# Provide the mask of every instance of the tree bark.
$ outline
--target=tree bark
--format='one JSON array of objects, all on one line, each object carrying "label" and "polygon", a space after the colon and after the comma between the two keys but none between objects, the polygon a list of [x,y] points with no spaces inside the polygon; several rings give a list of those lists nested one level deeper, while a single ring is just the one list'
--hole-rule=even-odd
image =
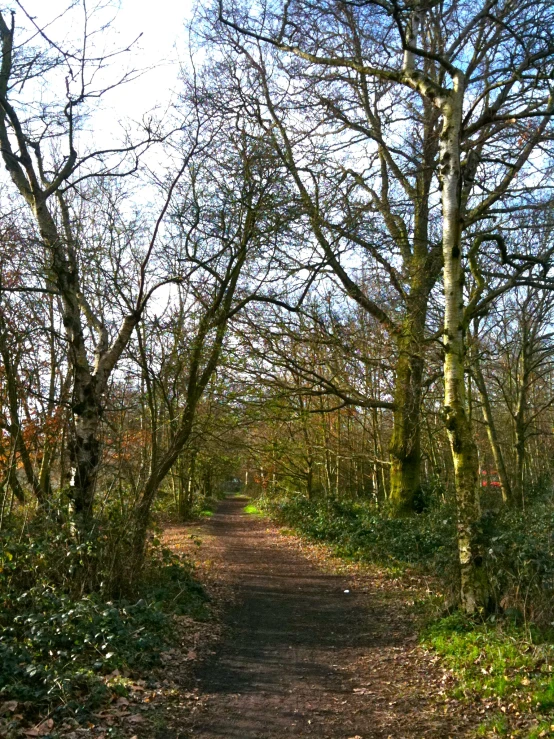
[{"label": "tree bark", "polygon": [[461,208],[462,175],[460,157],[460,142],[464,87],[463,73],[457,72],[453,78],[453,88],[442,102],[443,122],[440,150],[440,174],[442,186],[445,315],[444,320],[444,377],[445,389],[444,412],[454,465],[457,503],[458,548],[461,582],[461,606],[466,613],[471,614],[487,609],[489,600],[489,590],[477,542],[477,527],[481,516],[479,498],[477,449],[467,412],[464,373],[465,362],[464,317],[464,277],[461,248],[462,213]]},{"label": "tree bark", "polygon": [[[393,433],[390,448],[391,470],[390,476],[391,490],[390,500],[392,515],[399,516],[413,513],[417,507],[417,500],[421,492],[421,407],[425,352],[425,331],[429,296],[439,276],[442,265],[439,248],[430,244],[429,231],[429,213],[430,193],[438,146],[438,112],[431,101],[424,100],[421,160],[412,197],[414,208],[414,229],[411,252],[404,248],[403,262],[408,275],[409,292],[405,298],[405,316],[400,326],[397,339],[398,355],[394,399]],[[414,14],[410,31],[416,35],[419,24],[418,14]],[[403,239],[397,239],[401,247]]]},{"label": "tree bark", "polygon": [[[92,374],[86,350],[79,297],[80,283],[74,248],[69,232],[62,237],[45,201],[41,198],[35,202],[34,209],[42,240],[51,257],[51,279],[59,291],[62,299],[64,328],[68,344],[68,361],[73,380],[71,403],[72,416],[72,432],[69,436],[67,444],[70,464],[70,497],[77,522],[86,528],[92,515],[94,492],[100,457],[100,444],[98,435],[101,418],[101,393],[104,389],[98,387],[98,379]],[[70,223],[65,223],[67,232]]]},{"label": "tree bark", "polygon": [[525,469],[526,453],[526,431],[525,416],[527,401],[527,379],[524,377],[521,382],[516,412],[514,420],[516,467],[515,474],[514,497],[514,503],[517,507],[522,508],[524,503]]},{"label": "tree bark", "polygon": [[483,410],[483,414],[487,430],[487,434],[491,448],[500,483],[503,502],[506,504],[512,504],[512,491],[509,478],[507,473],[503,454],[500,445],[497,431],[485,381],[480,367],[478,361],[474,361],[473,376],[481,399]]},{"label": "tree bark", "polygon": [[390,476],[390,500],[391,514],[396,517],[408,515],[414,512],[416,499],[421,489],[421,436],[420,427],[422,384],[424,360],[423,350],[425,318],[427,301],[425,296],[421,301],[422,305],[418,306],[418,311],[413,308],[408,312],[402,326],[402,331],[398,341],[399,355],[397,360],[394,399],[393,432],[389,450],[391,463]]}]

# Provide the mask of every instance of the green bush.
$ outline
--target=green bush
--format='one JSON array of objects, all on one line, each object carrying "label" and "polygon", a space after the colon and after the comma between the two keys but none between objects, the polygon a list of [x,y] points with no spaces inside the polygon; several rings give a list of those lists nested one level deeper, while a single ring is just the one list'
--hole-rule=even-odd
[{"label": "green bush", "polygon": [[[390,519],[369,503],[324,499],[310,501],[302,496],[291,496],[277,500],[264,501],[263,505],[281,523],[295,529],[312,540],[329,543],[340,557],[395,567],[415,567],[440,577],[445,590],[457,591],[458,576],[455,511],[452,506],[431,501],[422,513],[402,519]],[[492,587],[497,606],[500,611],[517,611],[525,622],[535,621],[544,625],[554,621],[554,505],[550,497],[537,500],[524,511],[506,509],[485,514],[480,522],[478,534],[485,569]]]},{"label": "green bush", "polygon": [[551,501],[538,500],[524,511],[504,510],[496,514],[485,516],[482,529],[484,560],[489,580],[494,590],[496,600],[504,609],[515,608],[520,609],[525,622],[533,621],[546,624],[554,620],[554,506]]},{"label": "green bush", "polygon": [[159,541],[153,539],[141,578],[117,598],[112,597],[113,585],[103,568],[110,565],[110,543],[103,549],[102,528],[84,542],[76,539],[65,524],[59,523],[57,533],[53,522],[36,522],[27,528],[27,537],[4,531],[0,544],[0,701],[17,700],[29,717],[46,711],[79,715],[96,708],[111,696],[104,677],[114,671],[143,671],[158,663],[160,654],[171,642],[173,637],[172,614],[189,614],[197,618],[206,617],[206,595],[194,579],[190,562],[162,548]]},{"label": "green bush", "polygon": [[456,566],[455,522],[453,512],[445,508],[405,519],[391,519],[382,515],[371,505],[357,502],[322,499],[313,502],[299,496],[264,503],[270,512],[283,524],[294,528],[314,541],[330,543],[338,555],[355,560],[394,566],[412,566],[419,565],[425,568],[451,572]]}]

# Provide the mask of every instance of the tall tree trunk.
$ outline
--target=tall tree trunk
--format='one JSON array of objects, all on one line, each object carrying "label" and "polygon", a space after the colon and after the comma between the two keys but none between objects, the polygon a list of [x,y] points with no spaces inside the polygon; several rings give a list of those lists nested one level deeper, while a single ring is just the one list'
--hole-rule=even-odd
[{"label": "tall tree trunk", "polygon": [[[423,157],[416,178],[416,186],[413,194],[414,210],[414,232],[411,252],[404,246],[404,262],[408,273],[409,293],[406,297],[404,318],[397,337],[398,358],[397,362],[394,401],[393,433],[390,448],[391,469],[390,478],[391,488],[390,499],[392,515],[402,516],[414,512],[421,489],[421,406],[425,351],[425,332],[429,295],[439,276],[442,265],[439,248],[429,243],[429,202],[438,142],[437,111],[430,101],[424,101],[423,146]],[[418,22],[414,28],[417,34]],[[402,249],[402,238],[399,245]]]},{"label": "tall tree trunk", "polygon": [[197,452],[193,451],[190,458],[187,470],[185,474],[185,465],[183,455],[181,455],[179,468],[180,490],[180,504],[179,511],[181,519],[185,521],[190,519],[192,511],[194,499],[193,490],[194,492],[194,483],[196,471],[196,464]]},{"label": "tall tree trunk", "polygon": [[312,501],[313,497],[313,459],[311,455],[308,455],[306,462],[307,462],[305,473],[306,479],[306,492],[308,500]]},{"label": "tall tree trunk", "polygon": [[453,76],[453,88],[442,103],[443,121],[440,151],[440,172],[442,187],[445,315],[444,332],[444,375],[445,391],[444,412],[454,465],[457,506],[458,547],[461,581],[461,606],[466,613],[472,614],[488,607],[489,589],[477,544],[476,530],[480,517],[477,450],[467,413],[464,374],[464,274],[462,262],[461,243],[462,214],[461,210],[462,176],[460,157],[460,141],[464,86],[463,74],[458,73]]},{"label": "tall tree trunk", "polygon": [[486,425],[488,438],[491,448],[500,483],[502,496],[504,503],[509,504],[512,502],[512,492],[509,478],[506,469],[504,458],[500,444],[485,381],[478,361],[476,360],[473,367],[473,376],[482,401],[483,414]]},{"label": "tall tree trunk", "polygon": [[394,398],[393,432],[389,450],[391,463],[390,476],[390,500],[391,514],[398,517],[413,513],[421,485],[420,471],[421,467],[421,443],[420,420],[423,368],[423,352],[424,330],[426,311],[426,298],[419,310],[410,310],[404,321],[398,342],[399,354],[397,362]]},{"label": "tall tree trunk", "polygon": [[382,420],[379,416],[379,409],[375,408],[372,411],[373,450],[374,460],[374,474],[373,472],[375,498],[377,503],[381,504],[387,500],[387,493],[386,476],[383,461],[383,449],[381,437]]},{"label": "tall tree trunk", "polygon": [[335,494],[338,500],[340,496],[341,489],[340,482],[340,475],[341,471],[340,467],[341,451],[341,422],[340,409],[336,411],[336,419],[337,441],[336,458],[335,481]]},{"label": "tall tree trunk", "polygon": [[34,209],[41,236],[46,247],[51,254],[51,278],[62,298],[64,330],[67,340],[69,365],[73,380],[72,395],[70,403],[73,417],[67,446],[70,464],[70,497],[76,518],[86,528],[92,516],[94,492],[100,457],[100,444],[98,436],[101,419],[101,406],[99,394],[104,388],[99,389],[97,379],[92,373],[86,350],[80,301],[80,280],[69,225],[66,221],[65,237],[61,235],[45,201],[41,199],[35,205]]},{"label": "tall tree trunk", "polygon": [[519,392],[518,402],[514,422],[516,463],[514,493],[514,502],[517,507],[523,507],[524,502],[525,469],[526,447],[525,418],[527,388],[525,387],[526,381],[526,377],[522,382]]}]

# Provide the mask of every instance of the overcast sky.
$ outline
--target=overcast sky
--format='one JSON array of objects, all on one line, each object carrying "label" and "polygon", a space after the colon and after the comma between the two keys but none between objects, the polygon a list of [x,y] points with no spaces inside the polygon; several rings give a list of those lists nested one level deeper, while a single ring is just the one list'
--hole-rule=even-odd
[{"label": "overcast sky", "polygon": [[132,39],[143,33],[137,44],[137,66],[153,69],[144,73],[138,81],[125,86],[110,103],[121,110],[122,114],[130,114],[137,118],[147,109],[156,103],[163,104],[168,100],[171,90],[176,88],[179,60],[184,55],[186,48],[186,41],[184,33],[184,23],[191,10],[192,0],[121,0],[120,9],[116,18],[116,25],[122,41],[125,35]]},{"label": "overcast sky", "polygon": [[[113,44],[123,47],[142,34],[134,47],[132,54],[118,59],[112,64],[112,72],[130,66],[146,70],[137,80],[120,87],[103,100],[102,107],[111,112],[110,123],[130,117],[136,119],[142,118],[143,114],[157,105],[166,106],[171,97],[171,91],[178,88],[179,60],[186,55],[186,40],[184,24],[191,12],[192,0],[106,0],[86,0],[89,11],[100,2],[111,6],[108,12],[115,19],[107,35]],[[69,0],[20,0],[21,4],[41,28],[46,28],[52,38],[61,43],[64,39],[73,40],[82,32],[82,11],[79,7],[71,14],[66,15],[60,20],[54,21],[75,1]],[[16,23],[18,27],[29,26],[29,22],[15,0],[10,0],[3,6],[16,11]],[[82,5],[82,0],[78,0],[77,5]]]}]

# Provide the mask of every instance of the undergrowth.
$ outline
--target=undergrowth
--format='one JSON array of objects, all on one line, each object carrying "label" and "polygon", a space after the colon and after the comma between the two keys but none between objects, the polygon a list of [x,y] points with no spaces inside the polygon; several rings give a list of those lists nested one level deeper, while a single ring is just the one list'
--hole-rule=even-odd
[{"label": "undergrowth", "polygon": [[368,503],[326,498],[310,501],[302,496],[291,496],[275,500],[265,499],[258,503],[280,523],[290,527],[312,540],[329,544],[337,555],[350,560],[375,563],[390,568],[395,572],[400,568],[419,566],[426,569],[452,573],[456,566],[456,550],[455,523],[453,511],[444,507],[436,513],[402,519],[389,519]]},{"label": "undergrowth", "polygon": [[445,665],[457,676],[457,683],[451,694],[457,698],[477,698],[483,702],[500,700],[512,713],[532,710],[540,714],[550,714],[554,709],[554,652],[553,633],[539,630],[533,626],[526,628],[506,618],[500,620],[477,622],[459,613],[455,613],[428,626],[422,633],[422,644],[439,654],[443,658]]},{"label": "undergrowth", "polygon": [[[202,620],[207,616],[206,597],[200,585],[195,581],[190,563],[165,549],[157,539],[151,540],[145,567],[140,576],[125,589],[120,577],[113,578],[105,560],[107,546],[99,548],[96,535],[83,542],[78,542],[64,523],[42,522],[25,527],[24,533],[2,532],[0,543],[0,705],[8,707],[10,716],[17,703],[17,712],[29,721],[47,713],[53,717],[70,716],[81,720],[114,696],[107,677],[116,670],[123,674],[139,674],[160,663],[160,654],[174,641],[173,616],[186,614]],[[101,536],[112,536],[108,527]]]},{"label": "undergrowth", "polygon": [[[458,590],[458,575],[455,509],[445,504],[431,505],[424,513],[401,519],[391,519],[369,503],[327,498],[310,501],[304,496],[297,495],[274,500],[265,499],[259,503],[278,521],[312,540],[328,543],[337,555],[351,560],[374,563],[389,569],[395,574],[408,568],[434,575],[441,581],[443,591],[452,594],[448,599],[452,601]],[[525,623],[535,622],[547,627],[554,619],[554,502],[550,499],[537,501],[525,511],[506,510],[486,512],[480,523],[479,535],[482,557],[498,611],[517,610]]]}]

